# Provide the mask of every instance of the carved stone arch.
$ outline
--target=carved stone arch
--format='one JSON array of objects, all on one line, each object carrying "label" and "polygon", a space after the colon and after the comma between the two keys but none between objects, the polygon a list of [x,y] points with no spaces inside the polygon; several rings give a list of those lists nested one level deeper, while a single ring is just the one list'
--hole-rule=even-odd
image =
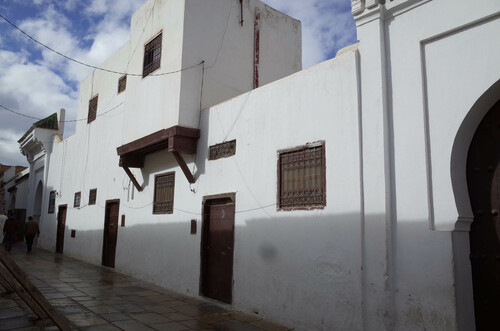
[{"label": "carved stone arch", "polygon": [[474,219],[474,215],[472,210],[467,181],[467,162],[470,145],[478,127],[484,117],[500,99],[500,79],[487,90],[479,97],[467,114],[458,130],[453,143],[450,166],[450,173],[454,198],[458,214],[458,218],[452,232],[452,241],[456,306],[456,321],[458,330],[475,330],[474,300],[473,297],[472,274],[470,258],[470,248],[469,235],[470,227]]},{"label": "carved stone arch", "polygon": [[468,231],[473,220],[473,215],[471,207],[467,184],[466,171],[467,157],[470,144],[478,126],[483,118],[486,114],[500,98],[500,79],[494,84],[477,100],[464,119],[458,131],[453,144],[450,166],[451,178],[456,207],[459,216],[455,226],[455,230],[464,231]]}]

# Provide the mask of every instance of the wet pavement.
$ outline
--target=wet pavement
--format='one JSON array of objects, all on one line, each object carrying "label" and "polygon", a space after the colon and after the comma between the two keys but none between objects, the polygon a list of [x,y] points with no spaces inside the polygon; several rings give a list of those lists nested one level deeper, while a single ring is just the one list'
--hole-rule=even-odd
[{"label": "wet pavement", "polygon": [[[202,299],[185,296],[147,282],[136,279],[117,272],[111,269],[82,262],[59,254],[36,248],[28,255],[25,251],[25,246],[22,242],[14,245],[11,256],[32,282],[55,308],[59,312],[67,318],[75,330],[227,330],[250,331],[265,330],[272,331],[291,330],[277,324],[264,320],[257,316],[249,315],[229,310],[222,306]],[[52,321],[40,321],[16,293],[11,294],[0,294],[0,330],[59,330]],[[5,293],[4,289],[0,285],[0,293]]]}]

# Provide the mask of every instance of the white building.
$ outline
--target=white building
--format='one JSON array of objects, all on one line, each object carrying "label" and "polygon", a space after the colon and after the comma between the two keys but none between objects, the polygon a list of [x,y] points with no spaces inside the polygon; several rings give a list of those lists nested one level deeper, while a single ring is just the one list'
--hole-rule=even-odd
[{"label": "white building", "polygon": [[65,110],[61,110],[33,124],[31,128],[19,139],[20,149],[24,156],[25,155],[29,163],[28,185],[29,189],[24,194],[24,199],[26,199],[26,216],[32,216],[35,222],[39,222],[42,213],[43,197],[43,190],[48,187],[45,185],[47,172],[50,164],[50,158],[46,158],[48,152],[49,156],[55,143],[61,142],[64,130]]},{"label": "white building", "polygon": [[[81,84],[79,119],[75,135],[55,144],[47,153],[41,221],[41,246],[97,264],[102,264],[186,294],[216,299],[244,312],[252,312],[298,329],[319,330],[465,330],[497,328],[498,297],[495,264],[500,248],[492,229],[499,228],[497,190],[500,178],[498,134],[489,129],[499,127],[500,71],[500,3],[496,0],[393,0],[381,5],[378,0],[352,0],[359,43],[343,50],[335,58],[300,72],[300,23],[254,0],[149,1],[132,17],[131,40],[101,67],[109,71],[96,71]],[[493,268],[482,275],[482,267]],[[491,242],[484,252],[482,243]]]}]

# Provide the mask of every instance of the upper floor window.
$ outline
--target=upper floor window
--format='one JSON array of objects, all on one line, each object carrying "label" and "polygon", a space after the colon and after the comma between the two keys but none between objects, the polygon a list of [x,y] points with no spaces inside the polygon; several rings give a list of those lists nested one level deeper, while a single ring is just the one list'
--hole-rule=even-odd
[{"label": "upper floor window", "polygon": [[145,77],[160,67],[161,57],[162,33],[161,33],[145,45],[144,55],[143,70],[143,77]]},{"label": "upper floor window", "polygon": [[170,172],[168,173],[160,174],[155,176],[155,189],[154,193],[153,214],[169,214],[173,213],[174,192],[175,180],[175,172]]},{"label": "upper floor window", "polygon": [[80,207],[81,197],[81,192],[76,192],[74,196],[74,208],[76,207]]},{"label": "upper floor window", "polygon": [[326,204],[326,188],[325,145],[323,141],[291,149],[278,151],[278,209],[284,210],[303,209],[312,209],[323,208]]},{"label": "upper floor window", "polygon": [[123,75],[123,76],[119,78],[118,85],[118,94],[122,92],[126,89],[127,76],[125,75]]},{"label": "upper floor window", "polygon": [[49,214],[54,213],[55,208],[55,204],[56,192],[54,189],[54,191],[50,191],[49,200],[48,212]]},{"label": "upper floor window", "polygon": [[96,96],[89,101],[88,118],[88,122],[86,123],[90,123],[96,119],[97,110],[98,102],[98,96]]},{"label": "upper floor window", "polygon": [[89,192],[89,203],[87,204],[91,205],[95,205],[96,203],[97,189],[91,189]]}]

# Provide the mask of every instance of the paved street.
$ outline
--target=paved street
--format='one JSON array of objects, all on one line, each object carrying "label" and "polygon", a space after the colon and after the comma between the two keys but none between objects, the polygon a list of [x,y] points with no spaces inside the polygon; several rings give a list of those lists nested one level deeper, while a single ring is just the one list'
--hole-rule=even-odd
[{"label": "paved street", "polygon": [[[70,322],[75,330],[236,330],[240,331],[265,330],[290,330],[257,317],[227,310],[215,304],[199,299],[183,296],[152,284],[121,274],[110,269],[85,263],[65,256],[37,248],[30,254],[25,253],[25,242],[14,244],[11,255],[41,292]],[[59,329],[50,321],[38,321],[26,304],[15,294],[0,295],[0,330],[55,330]],[[0,285],[0,294],[5,292]]]}]

